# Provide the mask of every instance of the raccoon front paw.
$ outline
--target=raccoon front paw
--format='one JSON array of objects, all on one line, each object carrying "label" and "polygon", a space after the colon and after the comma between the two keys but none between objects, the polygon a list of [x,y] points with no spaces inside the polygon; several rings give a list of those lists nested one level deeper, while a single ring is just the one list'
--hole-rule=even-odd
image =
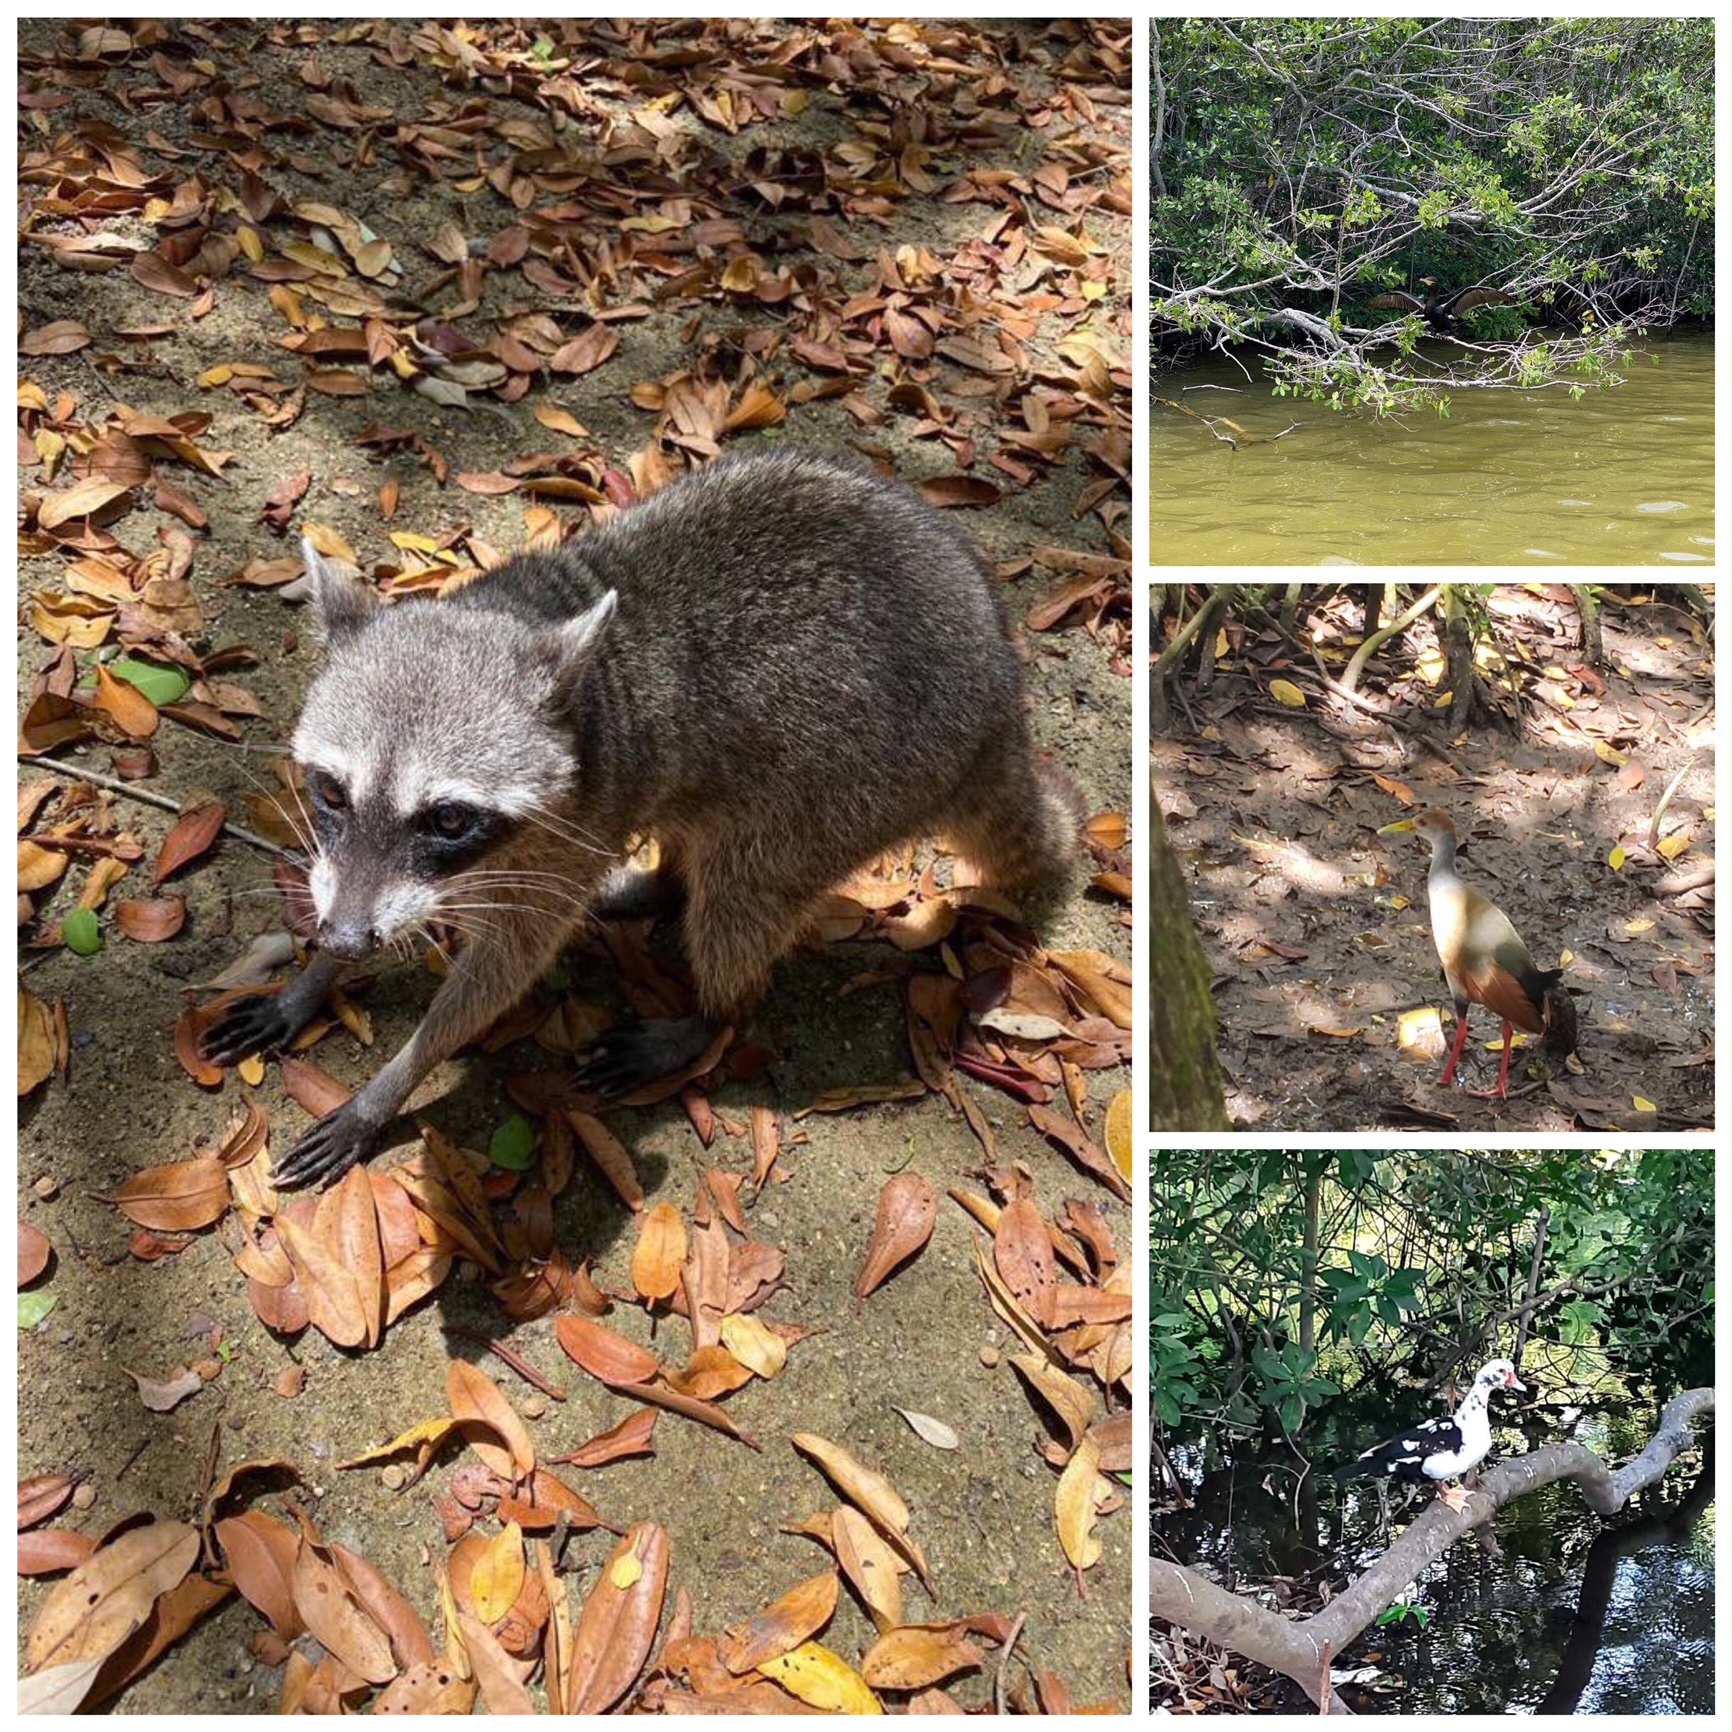
[{"label": "raccoon front paw", "polygon": [[203,1033],[199,1046],[200,1056],[219,1067],[231,1068],[252,1054],[271,1054],[287,1044],[298,1030],[282,1005],[282,993],[252,994],[228,1004]]},{"label": "raccoon front paw", "polygon": [[358,1109],[356,1100],[351,1100],[318,1121],[294,1146],[274,1170],[273,1181],[277,1190],[325,1187],[371,1154],[380,1127]]},{"label": "raccoon front paw", "polygon": [[721,1032],[699,1016],[676,1019],[647,1019],[618,1023],[573,1056],[574,1080],[578,1088],[608,1101],[629,1095],[696,1065]]}]

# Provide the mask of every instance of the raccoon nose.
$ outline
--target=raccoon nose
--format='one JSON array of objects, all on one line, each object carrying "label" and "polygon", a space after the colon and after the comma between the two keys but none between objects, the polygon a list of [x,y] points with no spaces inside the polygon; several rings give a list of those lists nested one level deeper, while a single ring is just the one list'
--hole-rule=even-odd
[{"label": "raccoon nose", "polygon": [[318,931],[321,947],[337,958],[344,960],[360,960],[372,952],[378,944],[378,935],[369,924],[361,921],[340,919],[322,922]]}]

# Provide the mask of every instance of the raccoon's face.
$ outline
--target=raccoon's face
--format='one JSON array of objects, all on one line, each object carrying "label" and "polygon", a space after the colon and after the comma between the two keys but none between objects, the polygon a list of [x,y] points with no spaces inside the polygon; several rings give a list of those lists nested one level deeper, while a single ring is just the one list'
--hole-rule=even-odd
[{"label": "raccoon's face", "polygon": [[[454,925],[486,931],[482,907],[498,902],[489,862],[533,829],[549,835],[541,816],[570,793],[577,775],[571,740],[560,719],[561,666],[536,629],[503,615],[418,601],[381,610],[366,603],[350,617],[336,617],[317,589],[327,656],[313,682],[294,736],[294,753],[305,774],[317,847],[309,878],[320,944],[341,958],[356,959],[447,910]],[[362,586],[325,574],[346,587],[345,607]]]}]

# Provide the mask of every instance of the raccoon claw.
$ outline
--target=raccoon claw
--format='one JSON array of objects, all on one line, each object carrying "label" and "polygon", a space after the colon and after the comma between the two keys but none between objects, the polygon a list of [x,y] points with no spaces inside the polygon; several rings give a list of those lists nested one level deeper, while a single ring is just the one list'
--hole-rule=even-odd
[{"label": "raccoon claw", "polygon": [[574,1080],[578,1087],[608,1100],[624,1097],[689,1068],[704,1056],[719,1031],[695,1016],[677,1019],[649,1019],[621,1023],[603,1034],[574,1056]]},{"label": "raccoon claw", "polygon": [[278,1191],[306,1188],[323,1188],[370,1155],[377,1132],[351,1101],[322,1118],[295,1145],[273,1173],[273,1184]]},{"label": "raccoon claw", "polygon": [[232,1068],[250,1055],[271,1053],[288,1043],[296,1032],[280,1001],[280,994],[259,994],[237,1000],[228,1005],[203,1033],[199,1045],[200,1057],[222,1068]]}]

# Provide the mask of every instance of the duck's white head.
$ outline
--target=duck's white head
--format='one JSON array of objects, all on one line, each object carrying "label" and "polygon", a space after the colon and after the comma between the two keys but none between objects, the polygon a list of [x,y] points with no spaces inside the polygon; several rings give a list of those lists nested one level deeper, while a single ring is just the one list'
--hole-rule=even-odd
[{"label": "duck's white head", "polygon": [[1477,1374],[1474,1381],[1474,1389],[1487,1396],[1495,1390],[1501,1388],[1525,1392],[1527,1387],[1519,1381],[1514,1362],[1501,1357],[1486,1363]]}]

